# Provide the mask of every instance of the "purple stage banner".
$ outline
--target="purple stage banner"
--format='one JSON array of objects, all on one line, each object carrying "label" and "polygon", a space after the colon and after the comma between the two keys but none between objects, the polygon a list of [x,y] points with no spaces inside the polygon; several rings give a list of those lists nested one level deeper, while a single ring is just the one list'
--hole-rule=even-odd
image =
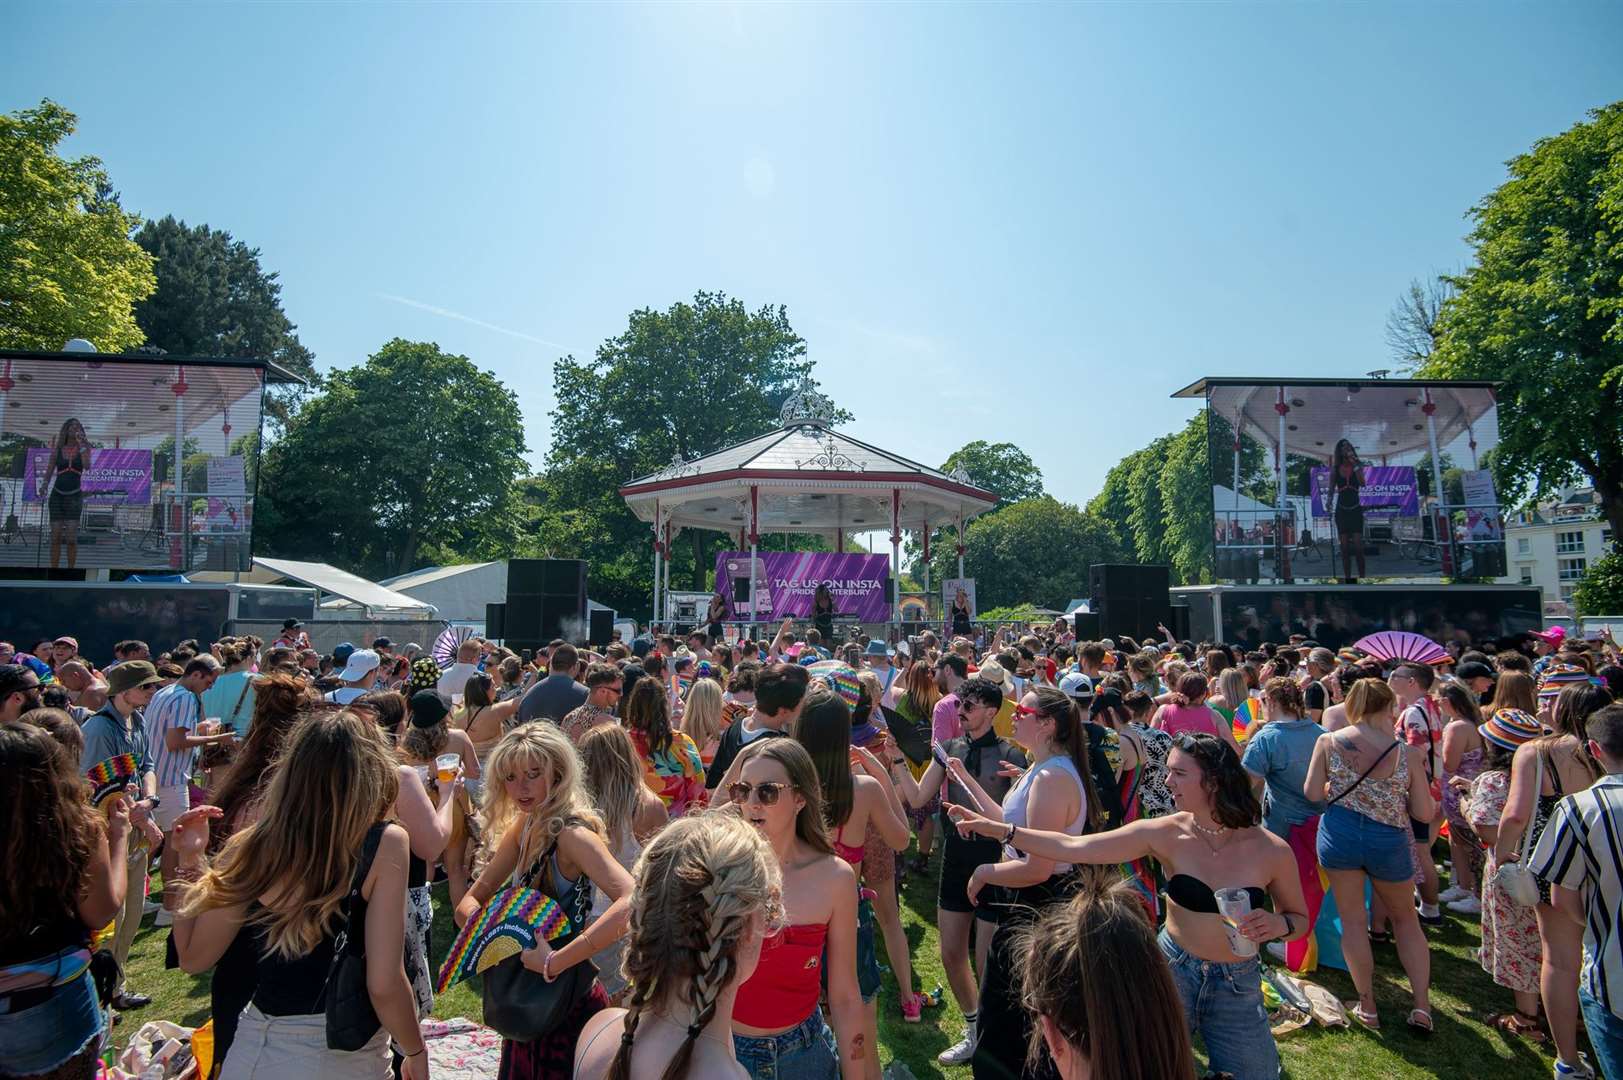
[{"label": "purple stage banner", "polygon": [[836,617],[867,622],[887,622],[891,616],[889,558],[881,554],[817,552],[761,552],[752,560],[748,552],[722,552],[717,556],[716,572],[717,588],[729,599],[729,620],[749,619],[750,581],[754,580],[756,621],[780,620],[787,617],[810,618],[816,587],[826,584],[833,598]]},{"label": "purple stage banner", "polygon": [[[1363,483],[1359,491],[1361,508],[1406,517],[1419,515],[1419,495],[1415,466],[1366,466],[1362,467]],[[1331,517],[1332,494],[1329,467],[1314,467],[1311,472],[1312,514],[1317,518]]]},{"label": "purple stage banner", "polygon": [[[153,452],[148,449],[98,449],[91,449],[89,466],[81,478],[81,488],[87,504],[140,506],[150,504],[153,467]],[[23,489],[24,502],[43,502],[49,497],[49,491],[40,490],[40,484],[49,468],[52,451],[49,447],[27,449]]]}]

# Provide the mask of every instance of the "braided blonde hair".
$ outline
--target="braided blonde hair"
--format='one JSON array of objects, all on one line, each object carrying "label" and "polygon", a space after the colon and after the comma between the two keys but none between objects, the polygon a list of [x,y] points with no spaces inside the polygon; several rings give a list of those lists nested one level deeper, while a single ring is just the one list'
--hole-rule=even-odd
[{"label": "braided blonde hair", "polygon": [[690,1011],[685,1041],[662,1072],[663,1080],[686,1078],[697,1037],[714,1017],[718,998],[737,975],[739,951],[750,933],[766,933],[781,922],[782,872],[769,845],[758,831],[742,819],[735,806],[674,820],[651,841],[634,866],[634,898],[622,968],[631,988],[621,1042],[606,1080],[630,1080],[634,1037],[643,1014],[651,1009],[672,1010],[685,1003]]}]

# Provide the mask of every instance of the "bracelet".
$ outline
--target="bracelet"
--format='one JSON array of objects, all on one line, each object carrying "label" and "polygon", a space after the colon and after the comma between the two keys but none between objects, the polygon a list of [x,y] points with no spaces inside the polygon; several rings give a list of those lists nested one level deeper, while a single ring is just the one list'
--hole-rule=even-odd
[{"label": "bracelet", "polygon": [[543,960],[542,969],[541,973],[545,982],[550,984],[554,981],[556,977],[550,973],[550,965],[553,958],[556,954],[556,951],[549,951],[547,955]]},{"label": "bracelet", "polygon": [[892,769],[903,765],[906,759],[891,759],[889,764]]},{"label": "bracelet", "polygon": [[1289,913],[1279,912],[1280,916],[1286,924],[1287,928],[1286,933],[1281,937],[1289,937],[1294,934],[1294,925]]},{"label": "bracelet", "polygon": [[404,1057],[408,1059],[427,1053],[425,1044],[422,1048],[415,1052],[405,1054]]},{"label": "bracelet", "polygon": [[1008,832],[1005,837],[1003,843],[1006,845],[1010,845],[1018,828],[1017,824],[1010,822]]}]

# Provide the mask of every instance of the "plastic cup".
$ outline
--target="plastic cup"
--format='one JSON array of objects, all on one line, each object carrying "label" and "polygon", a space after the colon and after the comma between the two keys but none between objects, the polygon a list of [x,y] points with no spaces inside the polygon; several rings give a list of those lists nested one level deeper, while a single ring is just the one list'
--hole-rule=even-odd
[{"label": "plastic cup", "polygon": [[1226,929],[1232,951],[1238,956],[1247,957],[1255,955],[1258,950],[1256,943],[1247,938],[1236,929],[1236,923],[1252,911],[1248,889],[1242,888],[1227,888],[1213,891],[1219,912],[1227,924]]},{"label": "plastic cup", "polygon": [[460,755],[454,753],[440,754],[436,759],[437,779],[440,784],[451,783],[455,779],[457,767],[460,761]]}]

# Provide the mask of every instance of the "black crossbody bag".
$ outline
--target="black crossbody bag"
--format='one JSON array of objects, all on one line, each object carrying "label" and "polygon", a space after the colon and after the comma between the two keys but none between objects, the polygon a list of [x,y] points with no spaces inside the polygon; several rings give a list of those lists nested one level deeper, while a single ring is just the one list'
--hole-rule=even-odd
[{"label": "black crossbody bag", "polygon": [[[334,942],[333,958],[322,993],[326,1023],[326,1042],[329,1049],[353,1052],[362,1049],[376,1034],[381,1026],[367,987],[365,951],[365,903],[362,897],[362,887],[375,856],[386,823],[381,822],[374,825],[368,833],[354,873],[349,894],[343,904],[344,924]],[[359,926],[354,917],[358,910],[361,917]]]}]

